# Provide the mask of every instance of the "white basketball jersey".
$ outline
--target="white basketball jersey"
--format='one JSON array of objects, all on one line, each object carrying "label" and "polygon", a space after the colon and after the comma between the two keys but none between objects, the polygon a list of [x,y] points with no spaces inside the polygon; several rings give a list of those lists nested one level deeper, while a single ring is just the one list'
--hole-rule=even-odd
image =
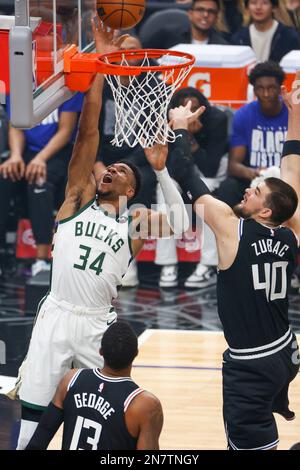
[{"label": "white basketball jersey", "polygon": [[51,292],[57,299],[66,301],[73,304],[90,308],[105,307],[111,304],[112,299],[117,297],[117,292],[122,283],[122,278],[126,272],[132,256],[128,234],[129,218],[128,214],[116,218],[103,211],[94,200],[85,206],[74,216],[59,222],[54,239],[51,284]]}]

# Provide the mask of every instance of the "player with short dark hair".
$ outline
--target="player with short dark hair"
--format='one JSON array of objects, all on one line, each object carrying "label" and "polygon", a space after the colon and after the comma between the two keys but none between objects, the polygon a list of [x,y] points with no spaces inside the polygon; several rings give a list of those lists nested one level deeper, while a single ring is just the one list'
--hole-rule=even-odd
[{"label": "player with short dark hair", "polygon": [[[295,212],[298,202],[297,194],[293,188],[285,182],[277,178],[272,177],[264,179],[264,183],[269,190],[265,197],[265,207],[272,211],[271,217],[272,223],[279,226],[291,218]],[[245,207],[244,200],[233,208],[235,214],[246,219],[252,216],[251,210],[244,209],[246,208]],[[260,192],[260,186],[258,185],[254,191]]]},{"label": "player with short dark hair", "polygon": [[[40,304],[21,378],[19,394],[22,404],[22,418],[18,449],[25,448],[35,429],[43,411],[51,399],[58,383],[67,371],[74,367],[95,367],[99,362],[98,349],[103,333],[118,318],[111,301],[116,298],[124,276],[132,260],[138,253],[149,236],[159,237],[174,234],[180,236],[188,229],[189,223],[188,215],[180,194],[170,177],[165,165],[168,151],[167,146],[157,144],[145,150],[146,157],[153,169],[163,192],[169,212],[164,214],[145,208],[127,208],[128,201],[133,199],[139,188],[139,178],[137,170],[132,164],[121,161],[108,166],[97,182],[94,177],[93,170],[99,143],[98,121],[102,103],[104,76],[99,73],[85,97],[76,141],[69,166],[65,200],[57,214],[52,256],[52,270],[50,291]],[[103,26],[93,24],[97,52],[101,54],[118,50],[125,36],[119,38]]]},{"label": "player with short dark hair", "polygon": [[[298,346],[297,341],[290,327],[288,317],[288,288],[292,274],[296,266],[298,241],[292,231],[281,224],[291,218],[297,209],[298,199],[295,190],[288,184],[276,178],[269,178],[252,188],[246,189],[243,199],[233,210],[225,203],[214,198],[203,181],[196,185],[186,179],[188,168],[192,163],[192,158],[188,151],[186,125],[182,126],[189,115],[188,107],[181,107],[176,110],[176,119],[181,122],[182,129],[177,131],[183,136],[175,142],[182,150],[182,172],[180,185],[193,204],[194,209],[199,216],[204,215],[204,220],[215,233],[219,257],[217,289],[218,312],[229,348],[223,354],[223,414],[229,449],[276,449],[279,439],[273,412],[277,412],[289,420],[294,418],[294,413],[289,410],[288,387],[299,371]],[[300,154],[299,131],[298,138],[298,149]]]},{"label": "player with short dark hair", "polygon": [[142,389],[130,378],[132,363],[138,352],[138,343],[136,335],[128,323],[118,321],[110,326],[103,335],[100,352],[104,359],[104,365],[102,369],[76,369],[71,371],[61,380],[53,400],[43,415],[37,429],[28,445],[26,450],[41,450],[46,449],[61,424],[64,423],[62,450],[155,450],[159,448],[158,440],[163,424],[163,411],[159,400],[152,394]]}]

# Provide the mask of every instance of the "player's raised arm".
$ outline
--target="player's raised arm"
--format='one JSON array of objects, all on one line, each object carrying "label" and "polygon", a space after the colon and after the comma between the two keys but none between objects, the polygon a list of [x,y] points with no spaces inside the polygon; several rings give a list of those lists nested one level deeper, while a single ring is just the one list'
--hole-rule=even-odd
[{"label": "player's raised arm", "polygon": [[[296,80],[293,84],[292,89],[289,93],[285,86],[282,87],[282,93],[284,101],[288,109],[289,118],[288,119],[288,129],[285,143],[284,144],[281,163],[281,176],[283,180],[292,186],[295,190],[299,200],[300,198],[300,71],[296,73]],[[298,207],[294,215],[288,224],[300,239],[300,208],[298,203]]]},{"label": "player's raised arm", "polygon": [[166,167],[166,161],[168,153],[168,149],[167,145],[155,144],[154,146],[144,149],[146,158],[155,172],[163,193],[166,207],[166,213],[164,213],[140,207],[132,212],[133,218],[130,237],[132,242],[132,250],[135,257],[148,237],[156,238],[169,238],[172,234],[181,235],[189,228],[189,218],[182,198],[174,182],[171,178]]},{"label": "player's raised arm", "polygon": [[233,228],[237,225],[237,219],[232,210],[227,204],[214,198],[206,185],[201,179],[193,180],[189,179],[188,167],[193,164],[192,157],[188,140],[187,135],[188,124],[199,117],[205,110],[203,106],[193,113],[191,111],[191,101],[184,106],[180,106],[171,110],[170,113],[171,124],[174,131],[181,135],[176,141],[175,145],[176,159],[176,166],[181,168],[177,172],[180,185],[191,201],[196,212],[211,228],[214,232],[216,236],[221,235],[221,236],[232,233]]},{"label": "player's raised arm", "polygon": [[[102,92],[104,84],[104,76],[101,74],[97,74],[93,84],[85,96],[83,107],[80,119],[78,132],[71,160],[69,165],[67,193],[74,192],[79,194],[85,191],[89,183],[95,161],[99,143],[98,121],[102,105]],[[118,50],[124,40],[128,35],[117,38],[116,31],[114,32],[103,25],[100,19],[96,17],[92,21],[92,25],[94,34],[96,49],[96,53],[104,54]]]}]

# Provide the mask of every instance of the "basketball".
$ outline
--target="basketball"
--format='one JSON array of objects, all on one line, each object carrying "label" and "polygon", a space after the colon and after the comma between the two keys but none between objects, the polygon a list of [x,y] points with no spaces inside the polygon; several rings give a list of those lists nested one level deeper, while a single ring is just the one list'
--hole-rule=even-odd
[{"label": "basketball", "polygon": [[144,14],[145,10],[145,0],[101,0],[97,2],[97,10],[100,17],[104,24],[114,29],[120,29],[124,30],[129,29],[135,26],[142,18]]}]

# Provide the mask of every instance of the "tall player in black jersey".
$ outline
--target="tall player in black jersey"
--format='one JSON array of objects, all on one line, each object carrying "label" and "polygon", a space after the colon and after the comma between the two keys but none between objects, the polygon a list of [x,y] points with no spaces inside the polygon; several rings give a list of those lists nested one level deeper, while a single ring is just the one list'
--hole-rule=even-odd
[{"label": "tall player in black jersey", "polygon": [[154,395],[140,388],[130,377],[133,360],[138,353],[138,345],[136,336],[130,325],[124,322],[116,322],[109,327],[103,335],[100,352],[104,359],[104,367],[100,369],[75,369],[66,374],[59,384],[54,398],[43,415],[39,424],[26,450],[45,450],[63,421],[64,423],[62,450],[154,450],[159,449],[159,438],[163,423],[163,414],[160,402]]},{"label": "tall player in black jersey", "polygon": [[[246,190],[242,201],[232,210],[229,206],[213,197],[204,182],[189,179],[189,168],[192,163],[185,130],[189,111],[188,107],[176,108],[176,126],[183,138],[177,140],[177,158],[181,157],[181,171],[177,178],[183,190],[192,202],[194,209],[201,218],[204,209],[204,220],[212,229],[216,238],[219,258],[217,294],[218,298],[218,311],[229,348],[224,352],[223,369],[223,413],[229,449],[276,449],[278,442],[278,434],[273,412],[278,412],[287,419],[291,419],[295,416],[288,408],[288,386],[297,374],[299,366],[297,341],[289,326],[287,293],[290,280],[296,264],[297,250],[297,241],[293,231],[281,225],[294,215],[298,202],[296,191],[288,184],[278,178],[269,178],[254,188]],[[169,117],[174,118],[172,109]]]}]

